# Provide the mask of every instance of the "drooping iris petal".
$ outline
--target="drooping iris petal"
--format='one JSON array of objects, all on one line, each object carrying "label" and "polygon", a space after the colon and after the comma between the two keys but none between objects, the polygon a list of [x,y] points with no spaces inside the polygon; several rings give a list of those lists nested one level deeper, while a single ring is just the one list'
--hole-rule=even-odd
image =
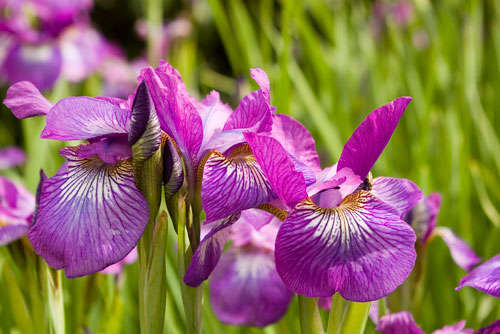
[{"label": "drooping iris petal", "polygon": [[472,329],[464,328],[467,321],[463,320],[461,321],[460,321],[454,325],[444,326],[443,328],[433,331],[432,334],[473,334],[474,330]]},{"label": "drooping iris petal", "polygon": [[422,243],[425,243],[434,230],[437,223],[437,216],[439,212],[441,203],[441,195],[438,193],[432,193],[417,204],[407,215],[405,219],[408,223],[412,226],[416,233],[418,238],[420,238]]},{"label": "drooping iris petal", "polygon": [[101,99],[86,97],[67,97],[60,100],[50,111],[46,117],[46,126],[42,132],[41,138],[60,140],[80,140],[93,138],[111,134],[127,134],[130,126],[131,111],[120,108],[113,104]]},{"label": "drooping iris petal", "polygon": [[300,161],[316,172],[320,172],[320,160],[316,150],[314,139],[308,130],[299,122],[288,115],[281,114],[277,114],[273,116],[272,137],[278,140],[285,150]]},{"label": "drooping iris petal", "polygon": [[198,247],[193,255],[191,262],[187,269],[183,280],[185,284],[193,287],[198,286],[209,277],[219,261],[223,249],[228,239],[230,232],[228,228],[238,220],[240,216],[239,212],[238,214],[230,216],[222,220],[212,223],[212,228],[203,238]]},{"label": "drooping iris petal", "polygon": [[31,81],[39,90],[45,90],[51,88],[61,73],[62,61],[61,52],[57,46],[49,44],[25,44],[16,44],[9,52],[4,62],[3,66],[4,72],[9,82],[12,84],[22,81]]},{"label": "drooping iris petal", "polygon": [[372,111],[368,116],[358,127],[346,143],[343,150],[337,166],[337,170],[347,167],[351,168],[357,175],[364,179],[375,163],[389,141],[404,111],[411,100],[411,97],[400,97],[387,104]]},{"label": "drooping iris petal", "polygon": [[444,227],[439,227],[435,229],[435,233],[441,237],[448,247],[455,263],[466,271],[470,271],[473,267],[481,261],[481,258],[477,256],[473,250],[462,239],[455,235],[451,229]]},{"label": "drooping iris petal", "polygon": [[406,311],[401,311],[403,312],[394,313],[386,315],[380,318],[377,327],[375,329],[383,334],[426,334],[416,323],[413,317],[410,313]]},{"label": "drooping iris petal", "polygon": [[35,200],[33,195],[21,185],[14,182],[5,177],[0,176],[0,246],[4,245],[22,237],[26,234],[30,224],[35,206]]},{"label": "drooping iris petal", "polygon": [[243,325],[263,327],[279,320],[285,313],[293,295],[282,282],[276,271],[272,253],[255,249],[248,250],[240,248],[233,248],[223,254],[210,279],[210,301],[215,314],[222,322],[234,325]]},{"label": "drooping iris petal", "polygon": [[337,291],[346,299],[356,301],[371,301],[386,296],[403,283],[413,268],[416,256],[414,246],[416,237],[410,226],[399,218],[399,213],[392,207],[382,202],[366,191],[359,191],[346,197],[339,207],[328,209],[319,207],[309,200],[299,203],[285,220],[279,231],[276,242],[276,261],[277,269],[284,282],[293,292],[310,297],[330,297]]},{"label": "drooping iris petal", "polygon": [[489,260],[478,266],[465,276],[461,280],[459,285],[455,290],[459,290],[466,286],[470,286],[490,295],[500,298],[500,253]]},{"label": "drooping iris petal", "polygon": [[25,152],[16,147],[12,146],[11,147],[7,147],[3,149],[0,149],[0,170],[10,168],[21,164],[25,162],[26,158]]},{"label": "drooping iris petal", "polygon": [[36,252],[41,256],[53,267],[57,269],[65,268],[67,277],[76,277],[94,273],[124,258],[134,248],[145,228],[148,220],[149,212],[147,201],[136,187],[131,164],[126,160],[110,165],[104,163],[96,156],[83,159],[79,156],[79,147],[69,147],[61,151],[67,160],[55,176],[41,181],[39,188],[37,212],[28,236]]},{"label": "drooping iris petal", "polygon": [[495,334],[500,333],[500,319],[498,319],[486,327],[482,328],[475,332],[475,334]]},{"label": "drooping iris petal", "polygon": [[218,152],[213,152],[206,161],[204,165],[201,189],[202,202],[206,215],[207,222],[218,220],[243,210],[255,207],[268,202],[276,197],[268,181],[264,175],[259,165],[251,153],[246,145],[234,149],[228,157]]},{"label": "drooping iris petal", "polygon": [[399,212],[402,219],[405,217],[409,210],[415,206],[422,198],[422,192],[415,183],[407,179],[383,177],[374,178],[371,193],[375,196],[387,204],[391,205]]},{"label": "drooping iris petal", "polygon": [[306,185],[303,174],[297,171],[293,162],[288,154],[277,140],[270,137],[258,135],[254,133],[247,132],[244,137],[250,146],[257,161],[272,187],[283,203],[293,208],[299,202],[307,198]]},{"label": "drooping iris petal", "polygon": [[188,93],[177,70],[165,62],[160,62],[160,66],[155,69],[149,68],[144,69],[141,73],[141,77],[146,83],[149,92],[155,105],[161,127],[170,137],[174,139],[181,151],[185,160],[188,172],[191,172],[192,166],[199,164],[198,155],[203,139],[203,125],[202,120],[196,108],[197,103]]},{"label": "drooping iris petal", "polygon": [[15,117],[22,119],[30,117],[46,115],[53,106],[40,92],[31,82],[25,81],[14,83],[7,91],[6,97],[3,103],[9,108],[10,108]]}]

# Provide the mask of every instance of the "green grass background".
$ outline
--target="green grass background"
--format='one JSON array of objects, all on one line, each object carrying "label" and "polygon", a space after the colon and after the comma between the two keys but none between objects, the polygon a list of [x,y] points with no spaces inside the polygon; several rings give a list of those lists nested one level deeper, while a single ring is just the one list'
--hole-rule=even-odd
[{"label": "green grass background", "polygon": [[[181,73],[190,91],[201,96],[211,89],[220,90],[225,100],[235,107],[241,96],[257,87],[249,79],[249,67],[262,67],[270,76],[272,101],[279,113],[287,113],[302,121],[312,132],[325,167],[335,163],[343,144],[361,120],[373,109],[399,96],[408,95],[414,97],[390,143],[375,167],[374,175],[412,178],[426,193],[437,191],[444,195],[438,225],[450,227],[471,245],[482,258],[486,259],[500,252],[500,137],[500,2],[493,0],[418,0],[412,1],[413,13],[407,25],[398,25],[390,15],[382,19],[378,33],[374,32],[373,2],[369,1],[218,0],[174,2],[164,0],[163,11],[166,20],[181,15],[190,20],[194,28],[189,37],[172,45],[167,58]],[[137,305],[137,265],[130,265],[119,278],[100,275],[64,281],[67,332],[80,334],[86,328],[96,333],[136,333],[138,326]],[[469,327],[479,328],[500,316],[499,300],[469,288],[457,292],[453,290],[465,272],[454,264],[443,242],[436,238],[428,249],[421,307],[412,310],[418,323],[426,332],[465,318]],[[63,145],[38,139],[45,120],[34,119],[18,121],[3,106],[0,115],[0,147],[16,144],[28,151],[27,165],[2,173],[21,180],[30,190],[35,191],[40,166],[51,176],[62,161],[56,151]],[[128,26],[144,12],[140,1],[103,0],[96,3],[93,19],[107,36],[125,45],[129,57],[139,54],[145,46],[119,25]],[[20,297],[12,299],[12,280],[16,280],[29,309],[28,277],[20,273],[10,277],[5,268],[12,265],[3,251],[0,257],[0,287],[0,310],[0,329],[6,333],[14,332],[15,314],[13,303],[24,303]],[[204,320],[206,333],[298,333],[298,321],[296,299],[283,320],[263,330],[222,325],[209,310],[208,295],[205,299]],[[167,333],[182,333],[184,326],[174,248],[174,232],[170,231],[168,272]],[[61,82],[47,96],[54,100],[69,95],[100,95],[100,77],[93,76],[80,85]],[[426,35],[428,44],[419,48],[415,40]],[[12,253],[18,245],[11,245],[8,249]],[[368,325],[367,332],[373,331],[373,325]],[[114,13],[111,19],[105,13]]]}]

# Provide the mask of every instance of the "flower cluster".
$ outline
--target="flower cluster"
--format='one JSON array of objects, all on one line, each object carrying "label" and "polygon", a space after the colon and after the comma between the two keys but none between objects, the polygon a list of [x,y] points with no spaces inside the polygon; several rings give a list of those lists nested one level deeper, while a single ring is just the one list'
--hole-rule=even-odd
[{"label": "flower cluster", "polygon": [[[158,187],[164,186],[167,205],[176,229],[179,212],[175,203],[182,202],[188,206],[186,217],[194,217],[187,226],[192,257],[184,276],[184,283],[195,288],[209,278],[212,304],[215,314],[223,321],[232,324],[262,326],[275,322],[286,312],[293,294],[330,299],[337,291],[344,299],[361,302],[378,300],[390,294],[403,284],[414,268],[417,254],[435,236],[443,237],[458,265],[468,271],[480,261],[471,249],[449,229],[435,226],[440,203],[439,194],[424,197],[417,184],[407,179],[372,176],[371,170],[391,138],[411,99],[400,97],[372,111],[348,139],[336,164],[322,169],[312,135],[300,122],[279,112],[271,103],[270,81],[262,69],[251,69],[250,74],[260,88],[245,96],[234,110],[213,91],[200,101],[189,94],[177,70],[164,61],[158,67],[141,69],[136,87],[127,99],[108,97],[65,97],[53,105],[30,82],[19,82],[10,87],[4,102],[18,118],[45,116],[47,123],[40,137],[60,141],[81,141],[80,145],[63,148],[60,153],[66,160],[54,176],[48,177],[42,172],[33,216],[33,199],[19,187],[5,195],[8,214],[19,221],[8,225],[22,226],[35,250],[52,268],[63,269],[69,278],[95,273],[130,256],[158,208],[146,184],[158,179]],[[470,272],[460,284],[460,288],[468,284],[498,297],[498,256]],[[156,155],[162,155],[155,177],[143,165]],[[378,326],[384,333],[392,325],[382,317]],[[6,181],[3,188],[16,187]],[[202,209],[206,220],[200,223]]]}]

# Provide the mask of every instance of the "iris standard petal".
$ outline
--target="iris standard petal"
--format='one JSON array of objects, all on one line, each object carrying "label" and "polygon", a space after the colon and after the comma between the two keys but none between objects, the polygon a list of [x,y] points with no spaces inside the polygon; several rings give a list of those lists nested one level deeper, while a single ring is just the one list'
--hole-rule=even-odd
[{"label": "iris standard petal", "polygon": [[233,248],[224,253],[210,280],[210,300],[214,313],[222,322],[234,325],[242,325],[263,327],[278,321],[286,312],[293,295],[282,282],[276,271],[272,253],[255,249]]},{"label": "iris standard petal", "polygon": [[25,162],[26,158],[24,151],[14,146],[10,146],[2,149],[0,149],[0,170],[9,168],[14,167],[21,164]]},{"label": "iris standard petal", "polygon": [[99,98],[83,97],[67,97],[62,99],[51,109],[46,118],[46,126],[42,132],[41,137],[47,139],[64,140],[83,140],[113,134],[127,134],[130,127],[131,111],[120,108],[113,104]]},{"label": "iris standard petal", "polygon": [[62,66],[62,58],[60,50],[56,45],[46,44],[17,44],[9,51],[3,64],[4,73],[11,84],[22,81],[30,81],[39,89],[43,91],[52,87],[60,75]]},{"label": "iris standard petal", "polygon": [[459,290],[466,286],[470,286],[490,295],[500,298],[500,253],[489,260],[478,266],[465,276],[461,280],[459,285],[455,290]]},{"label": "iris standard petal", "polygon": [[329,209],[319,207],[310,200],[300,202],[285,220],[278,233],[275,252],[277,269],[284,282],[293,292],[310,297],[330,297],[337,291],[346,299],[356,301],[372,301],[388,295],[403,283],[413,268],[416,256],[414,246],[416,237],[410,226],[399,218],[399,213],[392,207],[382,202],[366,191],[359,191],[346,197],[339,207]]},{"label": "iris standard petal", "polygon": [[416,323],[413,317],[410,312],[405,311],[401,311],[403,312],[394,313],[386,315],[380,318],[376,328],[376,330],[384,334],[426,334]]},{"label": "iris standard petal", "polygon": [[373,180],[373,183],[371,193],[384,202],[394,207],[399,212],[402,219],[405,217],[409,210],[415,206],[422,198],[422,192],[415,183],[407,179],[384,177],[378,177]]},{"label": "iris standard petal", "polygon": [[344,147],[336,169],[340,170],[345,167],[349,167],[359,176],[364,179],[375,163],[389,141],[404,111],[411,100],[411,97],[400,97],[387,104],[372,111],[364,121],[360,124],[346,143]]},{"label": "iris standard petal", "polygon": [[250,74],[253,80],[259,85],[260,89],[268,101],[270,101],[270,84],[269,80],[265,71],[259,68],[254,68],[250,69]]},{"label": "iris standard petal", "polygon": [[228,239],[230,232],[228,228],[238,220],[240,216],[239,213],[216,222],[212,223],[212,228],[203,238],[195,252],[190,263],[183,280],[185,284],[193,287],[198,286],[209,277],[219,261],[222,251]]},{"label": "iris standard petal", "polygon": [[206,221],[210,222],[224,218],[230,215],[246,209],[253,208],[265,203],[269,202],[276,197],[269,183],[247,145],[244,144],[232,150],[228,157],[218,152],[212,152],[204,164],[201,188],[202,203],[206,214]]},{"label": "iris standard petal", "polygon": [[441,237],[448,247],[450,251],[452,257],[456,264],[465,270],[469,271],[477,264],[481,261],[481,258],[477,256],[470,246],[467,245],[467,243],[456,235],[454,233],[451,229],[444,227],[439,227],[435,229],[435,233]]},{"label": "iris standard petal", "polygon": [[307,198],[306,183],[303,174],[297,171],[293,162],[289,155],[276,139],[266,136],[259,135],[248,132],[244,134],[246,140],[250,146],[257,162],[271,185],[274,192],[278,195],[282,202],[292,208],[301,201]]},{"label": "iris standard petal", "polygon": [[298,121],[287,115],[281,114],[277,114],[273,116],[272,137],[278,140],[287,152],[309,167],[315,172],[319,172],[321,170],[319,157],[316,148],[314,139],[308,130]]},{"label": "iris standard petal", "polygon": [[203,124],[203,137],[202,148],[200,154],[202,155],[209,149],[219,149],[210,143],[217,141],[216,137],[222,130],[226,121],[233,111],[229,105],[225,104],[220,101],[219,93],[216,91],[211,91],[199,105],[199,111]]},{"label": "iris standard petal", "polygon": [[3,102],[19,120],[30,117],[46,115],[53,106],[40,92],[31,82],[25,81],[14,83],[7,91],[5,100]]},{"label": "iris standard petal", "polygon": [[78,147],[69,147],[62,151],[67,161],[53,177],[41,181],[34,222],[28,234],[29,239],[37,253],[56,269],[66,269],[66,277],[77,277],[93,273],[121,260],[133,249],[145,229],[148,219],[149,211],[147,201],[136,187],[131,164],[127,159],[112,165],[105,164],[95,156],[83,159],[78,154]]},{"label": "iris standard petal", "polygon": [[418,238],[420,238],[422,243],[425,243],[433,232],[437,223],[437,216],[439,212],[441,203],[441,195],[438,193],[433,193],[428,196],[415,205],[413,209],[408,213],[405,219],[412,227],[415,231]]},{"label": "iris standard petal", "polygon": [[140,76],[146,83],[149,92],[155,105],[162,130],[166,132],[176,142],[182,153],[189,173],[199,162],[198,155],[203,139],[203,125],[202,120],[196,108],[197,101],[189,95],[186,89],[178,71],[169,64],[165,62],[161,62],[157,69],[147,68],[142,71]]}]

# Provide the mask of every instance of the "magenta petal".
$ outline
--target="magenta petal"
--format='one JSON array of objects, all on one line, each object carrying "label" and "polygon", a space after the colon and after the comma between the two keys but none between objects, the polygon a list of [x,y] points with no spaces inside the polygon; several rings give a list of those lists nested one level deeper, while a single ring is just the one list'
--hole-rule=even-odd
[{"label": "magenta petal", "polygon": [[376,330],[384,334],[426,334],[415,322],[414,318],[410,313],[406,311],[401,311],[403,312],[394,313],[386,315],[380,318]]},{"label": "magenta petal", "polygon": [[230,232],[228,228],[238,220],[241,214],[237,214],[227,217],[227,218],[213,223],[211,229],[203,238],[195,252],[190,263],[183,280],[185,284],[194,287],[199,286],[202,282],[208,278],[216,266],[220,258],[223,249],[228,239]]},{"label": "magenta petal", "polygon": [[500,319],[498,319],[486,327],[482,328],[475,332],[475,334],[496,334],[500,333]]},{"label": "magenta petal", "polygon": [[422,198],[422,192],[415,183],[407,179],[383,177],[379,177],[374,179],[371,193],[384,202],[394,207],[400,214],[401,218],[404,218],[410,209],[414,207]]},{"label": "magenta petal", "polygon": [[40,92],[31,82],[25,81],[14,83],[7,91],[6,97],[3,103],[9,108],[10,108],[15,117],[22,119],[30,117],[46,115],[53,106]]},{"label": "magenta petal", "polygon": [[257,162],[250,153],[244,152],[228,158],[217,152],[213,152],[204,165],[201,189],[202,201],[203,207],[206,213],[206,221],[210,222],[224,218],[230,215],[246,209],[253,208],[270,201],[276,197],[269,183]]},{"label": "magenta petal", "polygon": [[461,280],[459,285],[455,290],[459,290],[466,286],[470,286],[490,295],[500,298],[500,253],[489,260],[478,266],[474,269]]},{"label": "magenta petal", "polygon": [[395,209],[379,200],[368,192],[360,191],[347,197],[338,207],[330,209],[320,208],[309,200],[299,203],[286,219],[280,229],[276,241],[276,262],[278,271],[284,282],[293,292],[310,297],[330,297],[337,291],[346,299],[356,301],[372,301],[388,295],[404,282],[414,266],[416,256],[414,245],[416,237],[410,226],[399,218],[399,214]]},{"label": "magenta petal", "polygon": [[441,195],[438,193],[432,193],[419,202],[408,214],[405,219],[412,227],[415,231],[418,238],[420,238],[422,243],[425,243],[433,232],[437,223],[437,216],[440,210],[441,200]]},{"label": "magenta petal", "polygon": [[435,233],[441,237],[448,247],[455,263],[466,271],[470,271],[473,267],[481,261],[481,258],[477,256],[473,250],[462,239],[455,235],[451,229],[444,227],[440,227],[436,228]]},{"label": "magenta petal", "polygon": [[58,78],[61,72],[62,62],[62,58],[60,50],[56,45],[46,44],[35,44],[31,45],[27,44],[17,44],[9,52],[3,64],[4,72],[11,84],[22,81],[31,81],[39,90],[45,90],[51,88]]},{"label": "magenta petal", "polygon": [[47,261],[49,265],[57,269],[65,268],[67,277],[76,277],[94,273],[124,258],[136,245],[146,226],[149,214],[148,203],[136,187],[131,164],[127,161],[119,162],[113,165],[107,165],[96,157],[81,159],[78,155],[78,147],[64,149],[67,160],[54,177],[42,179],[37,196],[39,200],[34,222],[29,232],[28,237],[37,253]]},{"label": "magenta petal", "polygon": [[347,167],[351,168],[357,175],[364,179],[375,163],[389,141],[404,111],[411,100],[411,97],[400,97],[387,104],[372,111],[364,121],[357,128],[344,146],[342,153],[337,166],[337,170]]},{"label": "magenta petal", "polygon": [[131,114],[130,110],[121,109],[115,105],[101,99],[86,97],[68,97],[62,99],[51,109],[46,118],[46,126],[42,132],[41,138],[60,140],[80,140],[93,138],[111,134],[124,134],[128,133],[130,125]]},{"label": "magenta petal", "polygon": [[444,326],[443,328],[433,331],[432,334],[473,334],[474,330],[470,329],[464,328],[466,323],[465,320],[461,320],[463,321],[460,321],[454,325]]},{"label": "magenta petal", "polygon": [[278,321],[286,312],[293,295],[282,282],[276,271],[272,253],[254,249],[233,248],[224,253],[210,280],[210,303],[215,314],[222,322],[234,325],[242,325],[263,327]]},{"label": "magenta petal", "polygon": [[287,115],[281,114],[276,114],[273,118],[272,137],[278,140],[280,143],[288,153],[295,157],[314,171],[319,173],[320,169],[320,160],[315,146],[315,142],[309,131],[298,121]]},{"label": "magenta petal", "polygon": [[130,264],[136,261],[138,256],[137,249],[138,248],[135,248],[121,260],[107,267],[100,271],[100,273],[104,274],[108,274],[117,275],[121,273],[125,264]]},{"label": "magenta petal", "polygon": [[231,244],[237,247],[242,247],[251,245],[261,249],[266,249],[272,252],[274,251],[275,240],[281,221],[276,217],[270,213],[259,209],[251,209],[241,212],[241,218],[232,226],[230,239],[234,242]]},{"label": "magenta petal", "polygon": [[16,147],[12,146],[11,147],[7,147],[3,149],[0,149],[0,170],[9,168],[14,167],[21,164],[25,162],[26,158],[24,151]]},{"label": "magenta petal", "polygon": [[270,100],[270,84],[269,80],[265,71],[259,68],[251,68],[250,72],[252,79],[256,81],[265,97],[266,97],[269,102]]},{"label": "magenta petal", "polygon": [[303,174],[297,171],[293,162],[289,155],[277,140],[273,138],[265,136],[257,135],[253,133],[245,133],[245,138],[252,149],[254,155],[262,170],[267,177],[272,187],[283,203],[293,208],[299,202],[307,198],[306,183]]},{"label": "magenta petal", "polygon": [[150,94],[155,105],[161,127],[169,136],[173,138],[183,154],[189,172],[199,161],[198,153],[200,149],[203,139],[203,125],[202,120],[196,108],[197,102],[189,95],[179,74],[172,66],[165,62],[161,62],[160,66],[155,69],[149,68],[144,69],[141,73],[141,78],[145,81]]},{"label": "magenta petal", "polygon": [[[207,150],[214,149],[220,150],[216,145],[218,135],[220,134],[226,121],[233,111],[228,105],[221,102],[220,100],[219,93],[215,91],[211,91],[200,104],[199,112],[203,123],[203,138],[201,154],[204,154]],[[234,145],[236,141],[231,144]]]}]

